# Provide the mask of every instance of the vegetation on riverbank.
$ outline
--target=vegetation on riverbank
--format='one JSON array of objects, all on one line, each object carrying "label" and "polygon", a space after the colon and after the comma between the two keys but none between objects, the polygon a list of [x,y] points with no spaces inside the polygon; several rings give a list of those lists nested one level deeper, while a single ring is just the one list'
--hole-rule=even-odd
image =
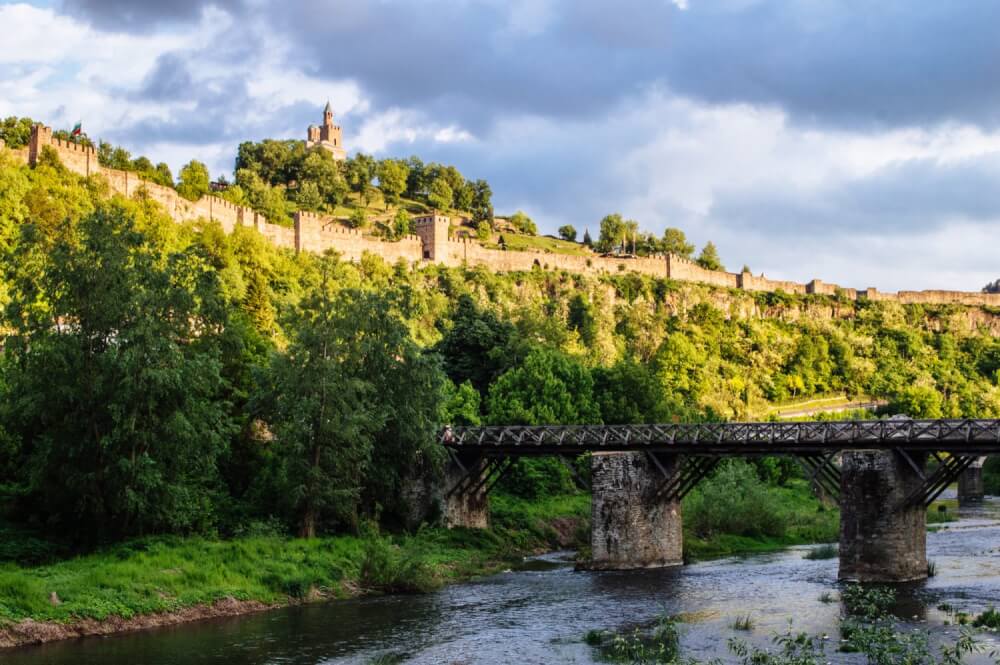
[{"label": "vegetation on riverbank", "polygon": [[582,494],[532,502],[506,495],[497,495],[493,529],[483,531],[424,527],[411,534],[381,534],[373,524],[364,525],[360,534],[294,540],[273,532],[225,540],[196,537],[157,536],[131,540],[71,558],[35,565],[0,562],[0,629],[25,619],[71,624],[86,619],[130,618],[146,614],[173,612],[195,606],[206,606],[223,599],[258,602],[267,606],[385,592],[424,592],[446,583],[506,568],[526,554],[575,545],[579,533],[586,533],[590,497]]}]

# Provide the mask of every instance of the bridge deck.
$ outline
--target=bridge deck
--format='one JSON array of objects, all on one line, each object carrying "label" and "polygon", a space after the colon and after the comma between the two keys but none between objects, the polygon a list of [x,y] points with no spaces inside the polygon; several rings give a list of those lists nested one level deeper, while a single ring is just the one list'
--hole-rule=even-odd
[{"label": "bridge deck", "polygon": [[890,420],[626,425],[448,427],[441,433],[440,442],[452,450],[511,455],[578,454],[584,452],[642,451],[709,455],[812,454],[848,449],[905,449],[909,451],[939,451],[983,455],[1000,453],[1000,420],[992,419],[931,420],[891,419]]}]

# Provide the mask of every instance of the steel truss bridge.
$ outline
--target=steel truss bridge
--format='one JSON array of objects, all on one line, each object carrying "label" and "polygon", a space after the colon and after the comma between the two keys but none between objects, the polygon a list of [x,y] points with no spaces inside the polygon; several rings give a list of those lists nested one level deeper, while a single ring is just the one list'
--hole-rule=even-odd
[{"label": "steel truss bridge", "polygon": [[[643,452],[664,477],[656,494],[668,500],[682,499],[727,456],[793,455],[803,466],[814,487],[833,498],[840,496],[840,471],[836,460],[841,451],[855,449],[876,449],[897,451],[923,480],[921,488],[906,499],[905,505],[929,504],[980,456],[1000,453],[1000,419],[941,419],[923,420],[898,417],[884,420],[787,422],[614,425],[445,427],[439,439],[461,472],[460,479],[448,489],[447,496],[488,492],[509,471],[517,457],[546,455],[561,457],[573,472],[569,460],[585,452]],[[939,462],[934,470],[926,474],[921,463],[928,454]],[[668,472],[670,456],[680,456],[679,472]]]}]

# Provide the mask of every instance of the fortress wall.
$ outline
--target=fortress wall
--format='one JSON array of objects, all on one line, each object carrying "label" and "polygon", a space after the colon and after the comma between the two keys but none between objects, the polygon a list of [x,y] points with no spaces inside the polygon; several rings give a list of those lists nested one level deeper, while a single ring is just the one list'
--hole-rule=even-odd
[{"label": "fortress wall", "polygon": [[18,161],[25,164],[29,164],[29,149],[26,147],[17,149],[7,148],[4,140],[0,138],[0,151],[5,150],[5,149]]},{"label": "fortress wall", "polygon": [[[367,237],[324,216],[307,213],[297,214],[295,228],[269,224],[263,216],[249,208],[236,205],[215,196],[205,196],[195,202],[187,201],[172,188],[144,180],[137,173],[99,167],[95,148],[53,138],[51,128],[36,124],[27,148],[11,150],[17,160],[33,165],[45,146],[53,147],[66,168],[85,177],[99,173],[106,177],[112,191],[130,198],[142,189],[149,198],[161,204],[170,216],[178,221],[190,221],[200,217],[219,222],[228,233],[238,224],[253,226],[276,246],[301,251],[320,252],[333,248],[347,260],[358,261],[366,251],[392,262],[403,260],[416,263],[422,260],[424,246],[432,229],[418,229],[420,235],[410,235],[395,243]],[[691,260],[672,255],[623,259],[611,257],[566,255],[537,252],[504,251],[485,248],[478,241],[467,239],[441,241],[435,238],[434,245],[442,245],[433,260],[451,267],[482,265],[499,272],[528,271],[535,267],[584,274],[616,274],[620,272],[634,272],[659,278],[698,282],[725,288],[796,294],[842,295],[853,300],[863,299],[906,304],[947,304],[1000,307],[1000,294],[935,290],[884,293],[872,288],[859,291],[814,279],[807,284],[704,269]]]},{"label": "fortress wall", "polygon": [[763,277],[758,277],[748,273],[741,273],[738,277],[738,288],[749,291],[776,292],[780,290],[786,293],[795,294],[803,294],[807,293],[807,289],[806,285],[790,281],[774,280]]},{"label": "fortress wall", "polygon": [[394,242],[365,237],[361,231],[344,226],[331,217],[307,212],[298,212],[295,216],[295,246],[298,251],[307,251],[321,253],[329,249],[337,251],[346,260],[359,261],[365,252],[376,254],[392,264],[400,259],[412,262],[421,261],[423,244],[419,236],[409,235]]},{"label": "fortress wall", "polygon": [[668,258],[668,274],[671,279],[683,281],[696,281],[726,288],[739,288],[739,276],[733,273],[708,270],[690,260],[671,254]]}]

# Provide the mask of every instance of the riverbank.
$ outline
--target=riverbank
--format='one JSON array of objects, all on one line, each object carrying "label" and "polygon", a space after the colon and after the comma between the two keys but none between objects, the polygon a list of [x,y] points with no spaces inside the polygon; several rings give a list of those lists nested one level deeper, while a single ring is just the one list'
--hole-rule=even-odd
[{"label": "riverbank", "polygon": [[590,495],[580,494],[531,501],[500,495],[493,498],[493,528],[487,531],[425,527],[412,535],[388,536],[370,532],[363,536],[338,536],[308,540],[266,536],[221,540],[198,538],[163,537],[134,540],[80,556],[38,565],[0,564],[0,649],[88,635],[105,635],[210,618],[243,614],[295,604],[354,597],[367,594],[421,592],[499,570],[524,556],[556,548],[575,547],[588,531]]}]

